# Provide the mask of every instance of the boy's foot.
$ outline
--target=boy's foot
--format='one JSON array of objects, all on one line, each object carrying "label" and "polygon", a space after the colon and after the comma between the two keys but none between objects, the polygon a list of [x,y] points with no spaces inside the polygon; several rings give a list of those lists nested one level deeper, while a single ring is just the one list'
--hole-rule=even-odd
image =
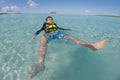
[{"label": "boy's foot", "polygon": [[102,48],[106,45],[107,41],[107,39],[106,41],[105,39],[101,41],[94,44],[93,43],[93,48],[91,48],[95,51]]},{"label": "boy's foot", "polygon": [[35,67],[32,71],[28,73],[28,76],[31,80],[33,77],[34,76],[40,71],[44,69],[45,67],[43,63],[40,63],[35,66]]},{"label": "boy's foot", "polygon": [[35,74],[33,71],[32,71],[28,73],[28,76],[31,80]]}]

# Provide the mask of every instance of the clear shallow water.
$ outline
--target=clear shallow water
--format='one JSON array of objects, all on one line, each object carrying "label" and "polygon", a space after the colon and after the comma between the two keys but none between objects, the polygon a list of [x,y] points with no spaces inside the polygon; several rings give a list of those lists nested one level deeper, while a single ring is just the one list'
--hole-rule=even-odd
[{"label": "clear shallow water", "polygon": [[[119,71],[120,65],[120,19],[116,18],[102,17],[95,16],[75,15],[51,15],[55,18],[55,22],[61,27],[66,28],[76,29],[78,31],[76,32],[68,32],[70,31],[64,32],[71,35],[72,35],[88,42],[95,42],[103,39],[106,38],[108,39],[108,44],[102,49],[96,52],[94,52],[87,48],[82,46],[76,45],[74,43],[70,42],[66,43],[59,40],[51,41],[48,45],[48,47],[45,60],[45,69],[38,74],[38,75],[33,78],[33,80],[119,80],[120,78],[120,69]],[[38,36],[36,40],[32,40],[31,38],[34,33],[39,29],[44,21],[44,18],[48,15],[46,14],[12,14],[10,15],[0,15],[0,80],[30,80],[27,76],[27,74],[36,63],[37,61],[37,55],[39,42],[40,38],[44,32],[43,32]]]}]

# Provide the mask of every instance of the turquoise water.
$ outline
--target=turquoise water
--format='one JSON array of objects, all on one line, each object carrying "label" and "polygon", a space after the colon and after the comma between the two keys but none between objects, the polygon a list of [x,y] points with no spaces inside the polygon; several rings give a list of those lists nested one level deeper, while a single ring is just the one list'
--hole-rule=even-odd
[{"label": "turquoise water", "polygon": [[[51,41],[48,45],[47,51],[45,59],[45,69],[32,79],[33,80],[119,80],[120,78],[120,25],[120,19],[116,18],[104,17],[95,16],[77,15],[51,15],[55,18],[55,22],[59,25],[58,26],[65,28],[69,28],[77,30],[76,32],[70,32],[68,31],[64,33],[66,33],[88,42],[94,42],[107,38],[108,42],[108,43],[104,48],[100,50],[95,52],[85,47],[78,45],[77,45],[72,42],[65,43],[65,42],[59,40]],[[0,15],[0,80],[30,80],[28,79],[27,74],[37,62],[37,55],[40,37],[45,33],[43,32],[38,36],[36,40],[32,40],[32,35],[40,28],[43,23],[46,16],[49,16],[46,14],[9,14],[7,15]]]}]

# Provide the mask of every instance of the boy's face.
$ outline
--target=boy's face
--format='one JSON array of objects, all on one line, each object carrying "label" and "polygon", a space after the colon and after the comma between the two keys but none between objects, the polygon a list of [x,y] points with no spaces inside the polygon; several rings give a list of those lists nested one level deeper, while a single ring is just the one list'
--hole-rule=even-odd
[{"label": "boy's face", "polygon": [[46,21],[46,23],[52,23],[53,21],[53,19],[52,18],[48,18]]}]

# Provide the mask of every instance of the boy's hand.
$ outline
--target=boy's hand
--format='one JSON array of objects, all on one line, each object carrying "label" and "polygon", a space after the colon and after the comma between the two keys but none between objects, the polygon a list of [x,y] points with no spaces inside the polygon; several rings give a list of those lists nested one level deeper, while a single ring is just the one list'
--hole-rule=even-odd
[{"label": "boy's hand", "polygon": [[36,39],[37,36],[35,34],[33,37],[32,35],[32,39]]}]

